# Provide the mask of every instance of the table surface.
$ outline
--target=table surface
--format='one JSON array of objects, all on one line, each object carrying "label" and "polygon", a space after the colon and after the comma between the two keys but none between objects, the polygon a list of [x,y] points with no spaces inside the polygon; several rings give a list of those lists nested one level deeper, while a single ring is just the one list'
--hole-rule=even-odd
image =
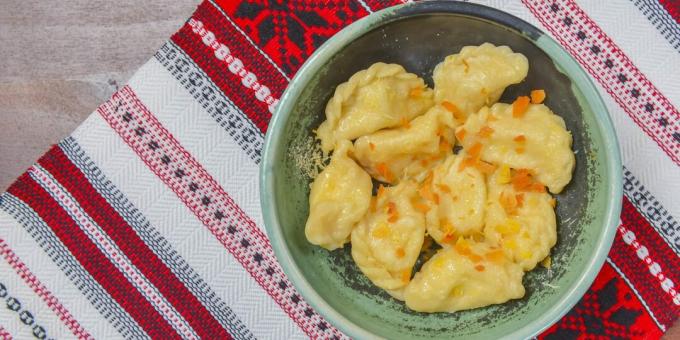
[{"label": "table surface", "polygon": [[[52,3],[41,0],[0,0],[0,61],[0,127],[0,192],[4,190],[53,144],[66,136],[130,77],[191,14],[199,0],[146,0],[142,8],[137,0],[72,0],[60,2],[58,7]],[[680,339],[680,326],[677,321],[664,338]]]}]

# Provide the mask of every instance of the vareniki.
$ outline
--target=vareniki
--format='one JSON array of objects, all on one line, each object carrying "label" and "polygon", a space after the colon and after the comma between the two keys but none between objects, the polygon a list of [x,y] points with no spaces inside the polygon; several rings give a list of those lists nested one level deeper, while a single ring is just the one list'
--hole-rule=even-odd
[{"label": "vareniki", "polygon": [[[556,200],[550,195],[562,192],[570,181],[575,164],[571,135],[563,119],[543,103],[546,93],[535,89],[530,96],[520,96],[512,103],[497,103],[506,87],[521,82],[527,76],[529,65],[527,58],[507,47],[486,43],[479,46],[468,46],[447,58],[434,69],[434,89],[428,88],[423,80],[396,64],[377,63],[357,73],[338,87],[326,108],[326,119],[316,131],[323,153],[332,153],[330,162],[313,181],[309,199],[310,213],[304,230],[308,241],[330,250],[341,248],[349,241],[353,260],[368,279],[413,310],[421,312],[453,312],[501,303],[524,296],[523,276],[540,262],[547,265],[551,249],[557,241]],[[433,240],[439,250],[421,266],[415,264]]]}]

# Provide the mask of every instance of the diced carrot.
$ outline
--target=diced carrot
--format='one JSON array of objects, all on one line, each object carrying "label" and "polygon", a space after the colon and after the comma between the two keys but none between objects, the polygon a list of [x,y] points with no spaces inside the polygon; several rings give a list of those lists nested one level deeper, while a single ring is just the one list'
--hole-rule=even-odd
[{"label": "diced carrot", "polygon": [[413,207],[417,210],[422,213],[427,213],[430,209],[430,207],[428,205],[418,202],[414,203],[413,202]]},{"label": "diced carrot", "polygon": [[536,182],[532,184],[530,188],[530,191],[542,193],[546,192],[545,186],[543,184]]},{"label": "diced carrot", "polygon": [[407,129],[411,127],[410,122],[406,117],[402,117],[400,121],[401,126]]},{"label": "diced carrot", "polygon": [[452,113],[454,118],[459,121],[465,120],[463,114],[459,108],[454,104],[448,101],[442,101],[442,106],[447,110]]},{"label": "diced carrot", "polygon": [[443,192],[446,193],[451,193],[451,189],[448,185],[444,184],[436,184],[437,188]]},{"label": "diced carrot", "polygon": [[376,167],[377,170],[379,174],[383,177],[389,182],[391,182],[393,178],[393,177],[391,172],[385,163],[378,163]]},{"label": "diced carrot", "polygon": [[443,243],[449,244],[453,244],[456,239],[456,235],[452,233],[448,233],[446,234],[445,234],[442,240]]},{"label": "diced carrot", "polygon": [[513,139],[515,142],[522,143],[526,141],[526,137],[522,134],[521,134],[519,135],[518,135],[514,138]]},{"label": "diced carrot", "polygon": [[522,193],[520,193],[515,195],[515,198],[517,202],[517,205],[520,209],[523,205],[524,201],[524,194]]},{"label": "diced carrot", "polygon": [[457,140],[461,141],[465,138],[466,132],[467,131],[463,128],[462,128],[457,131],[456,131],[455,135],[457,139]]},{"label": "diced carrot", "polygon": [[515,196],[507,193],[508,192],[503,191],[499,196],[499,203],[506,213],[506,214],[510,215],[514,215],[517,211],[517,201]]},{"label": "diced carrot", "polygon": [[514,101],[512,105],[513,111],[513,117],[516,118],[522,118],[525,113],[527,109],[530,102],[530,100],[528,96],[520,96]]},{"label": "diced carrot", "polygon": [[466,255],[471,254],[471,251],[469,247],[469,242],[463,238],[462,237],[457,240],[457,241],[454,247],[455,250],[462,255]]},{"label": "diced carrot", "polygon": [[390,216],[391,215],[395,213],[397,208],[396,209],[396,204],[393,202],[388,202],[387,205],[387,212]]},{"label": "diced carrot", "polygon": [[459,172],[463,171],[466,167],[474,166],[477,162],[477,160],[471,157],[465,157],[461,162],[458,169]]},{"label": "diced carrot", "polygon": [[532,90],[530,94],[531,98],[531,102],[534,104],[539,104],[543,102],[546,96],[546,95],[544,90]]},{"label": "diced carrot", "polygon": [[409,92],[409,96],[412,97],[416,97],[416,98],[421,96],[423,92],[423,89],[420,87],[416,87],[418,88],[414,88]]},{"label": "diced carrot", "polygon": [[410,270],[406,270],[402,272],[401,276],[401,280],[404,282],[409,282],[410,280],[411,272]]},{"label": "diced carrot", "polygon": [[387,220],[390,223],[394,223],[398,221],[399,219],[399,213],[395,211],[393,214],[391,214]]},{"label": "diced carrot", "polygon": [[482,161],[477,161],[475,165],[476,168],[481,172],[488,175],[493,173],[495,171],[496,167],[495,165]]},{"label": "diced carrot", "polygon": [[486,258],[491,261],[496,263],[501,262],[505,260],[505,256],[503,251],[500,249],[494,249],[496,250],[492,250],[485,255]]},{"label": "diced carrot", "polygon": [[491,136],[495,130],[490,127],[486,125],[479,130],[478,135],[479,137],[483,138],[487,138]]},{"label": "diced carrot", "polygon": [[453,147],[449,142],[442,138],[440,141],[439,148],[440,146],[440,150],[449,150],[453,148]]},{"label": "diced carrot", "polygon": [[469,156],[474,159],[479,159],[480,154],[482,149],[482,144],[478,142],[471,146],[469,150],[467,150]]},{"label": "diced carrot", "polygon": [[424,185],[419,189],[419,193],[421,197],[427,200],[437,203],[436,201],[438,201],[438,196],[435,196],[435,194],[431,192],[430,185]]},{"label": "diced carrot", "polygon": [[465,255],[472,260],[474,262],[481,262],[483,259],[484,258],[472,252],[471,252],[468,254]]},{"label": "diced carrot", "polygon": [[514,189],[520,191],[528,191],[532,185],[533,181],[530,174],[528,170],[524,169],[517,169],[514,174],[511,180]]},{"label": "diced carrot", "polygon": [[375,144],[371,142],[369,142],[369,147],[371,150],[375,150]]},{"label": "diced carrot", "polygon": [[398,258],[403,258],[405,255],[405,251],[402,247],[398,247],[400,248],[397,248],[395,253]]},{"label": "diced carrot", "polygon": [[376,167],[376,169],[381,176],[385,177],[387,170],[387,165],[384,163],[378,163]]},{"label": "diced carrot", "polygon": [[480,272],[484,271],[485,269],[486,268],[482,265],[481,264],[477,265],[473,268],[476,268],[474,269]]}]

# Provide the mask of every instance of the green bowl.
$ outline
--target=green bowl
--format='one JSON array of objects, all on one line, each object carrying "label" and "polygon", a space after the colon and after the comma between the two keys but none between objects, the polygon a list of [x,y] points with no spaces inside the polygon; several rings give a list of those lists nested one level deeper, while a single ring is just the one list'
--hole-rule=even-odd
[{"label": "green bowl", "polygon": [[[369,15],[339,32],[316,51],[297,73],[282,98],[267,131],[261,175],[261,201],[265,226],[275,252],[285,272],[303,297],[332,324],[350,336],[358,339],[375,338],[405,339],[412,338],[527,338],[538,334],[558,320],[573,307],[591,285],[605,260],[612,243],[620,215],[622,192],[621,160],[613,127],[604,104],[584,71],[558,44],[535,27],[509,14],[480,5],[443,1],[429,1],[394,7]],[[477,45],[485,42],[508,46],[530,59],[530,69],[526,81],[507,89],[501,101],[508,102],[532,89],[546,89],[546,104],[564,119],[573,136],[576,164],[573,180],[557,198],[558,240],[552,251],[553,269],[537,268],[525,276],[526,297],[503,304],[450,314],[413,312],[368,281],[353,262],[349,246],[331,252],[308,243],[303,232],[308,213],[309,172],[306,168],[313,156],[313,131],[325,118],[324,109],[336,86],[358,71],[378,61],[398,63],[432,83],[431,72],[436,64],[465,45]]]}]

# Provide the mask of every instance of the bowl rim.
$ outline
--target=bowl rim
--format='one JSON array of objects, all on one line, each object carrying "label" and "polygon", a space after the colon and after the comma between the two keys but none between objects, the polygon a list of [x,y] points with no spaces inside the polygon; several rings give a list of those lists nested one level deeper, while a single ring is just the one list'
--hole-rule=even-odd
[{"label": "bowl rim", "polygon": [[276,256],[284,272],[307,302],[334,326],[351,337],[363,339],[381,337],[356,325],[328,304],[307,281],[287,249],[279,222],[274,191],[273,166],[277,153],[273,151],[282,144],[283,128],[298,98],[313,75],[342,48],[372,29],[411,16],[427,14],[452,14],[469,16],[503,25],[524,35],[548,55],[561,68],[584,95],[592,110],[597,127],[602,134],[608,184],[606,188],[609,201],[604,219],[604,227],[599,235],[599,241],[591,259],[587,262],[581,275],[555,304],[539,318],[532,321],[505,337],[510,338],[528,338],[536,336],[556,322],[574,306],[591,286],[604,263],[611,247],[620,221],[622,197],[622,165],[618,142],[610,115],[596,87],[580,65],[553,39],[534,26],[521,19],[501,10],[478,4],[435,0],[397,5],[373,13],[347,26],[328,40],[311,55],[298,71],[281,97],[267,130],[260,169],[260,200],[265,228]]}]

